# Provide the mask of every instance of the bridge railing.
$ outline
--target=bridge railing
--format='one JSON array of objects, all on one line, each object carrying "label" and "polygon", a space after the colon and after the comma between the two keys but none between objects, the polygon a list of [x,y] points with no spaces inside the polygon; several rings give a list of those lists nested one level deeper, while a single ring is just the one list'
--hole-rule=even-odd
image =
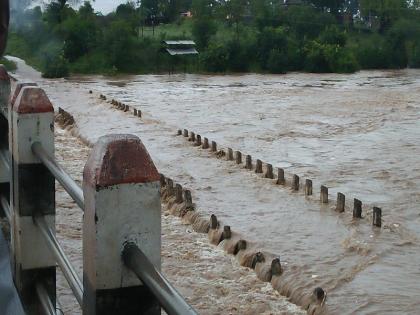
[{"label": "bridge railing", "polygon": [[[133,135],[111,135],[100,138],[94,147],[84,168],[82,188],[77,184],[58,163],[54,156],[54,109],[45,92],[34,84],[18,83],[11,93],[9,77],[1,74],[5,69],[0,70],[0,204],[10,225],[10,246],[14,282],[28,314],[55,314],[57,301],[56,294],[56,264],[60,267],[84,314],[161,314],[161,307],[169,314],[197,314],[161,273],[161,221],[160,176],[141,140]],[[71,264],[57,238],[55,230],[55,179],[60,183],[84,213],[83,224],[83,280]]]}]

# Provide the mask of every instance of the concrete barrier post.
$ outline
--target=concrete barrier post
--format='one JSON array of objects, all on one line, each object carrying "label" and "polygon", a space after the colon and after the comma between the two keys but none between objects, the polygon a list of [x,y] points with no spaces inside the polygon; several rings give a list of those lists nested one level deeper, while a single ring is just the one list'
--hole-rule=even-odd
[{"label": "concrete barrier post", "polygon": [[284,169],[280,168],[278,168],[278,178],[276,184],[280,185],[284,185],[285,184],[285,180]]},{"label": "concrete barrier post", "polygon": [[181,185],[180,184],[176,184],[175,189],[175,194],[176,198],[175,202],[178,203],[178,204],[183,202],[183,190]]},{"label": "concrete barrier post", "polygon": [[121,258],[121,254],[125,244],[129,242],[137,245],[140,249],[157,268],[161,269],[161,219],[160,176],[140,138],[130,135],[111,135],[100,138],[91,153],[83,171],[83,189],[85,200],[85,208],[83,226],[83,283],[84,287],[83,298],[83,315],[99,314],[103,315],[118,314],[160,314],[160,308],[154,296],[141,282],[132,271],[125,267]]},{"label": "concrete barrier post", "polygon": [[355,198],[354,200],[353,217],[354,218],[361,218],[362,216],[362,202],[359,200]]},{"label": "concrete barrier post", "polygon": [[382,211],[382,209],[378,207],[373,207],[373,226],[380,227],[381,227]]},{"label": "concrete barrier post", "polygon": [[202,144],[201,135],[197,135],[196,138],[195,146],[201,146]]},{"label": "concrete barrier post", "polygon": [[204,140],[202,146],[203,149],[208,149],[209,147],[209,142],[208,138],[204,137]]},{"label": "concrete barrier post", "polygon": [[35,224],[33,219],[34,215],[43,215],[50,229],[55,235],[55,179],[48,170],[33,153],[31,147],[33,143],[40,142],[47,153],[54,156],[54,108],[43,90],[37,87],[22,87],[11,112],[11,120],[9,126],[10,139],[9,148],[12,155],[12,182],[10,203],[11,213],[11,250],[13,275],[16,286],[29,314],[40,314],[40,303],[34,295],[36,282],[42,281],[55,306],[56,300],[56,262],[47,245],[40,229]]},{"label": "concrete barrier post", "polygon": [[266,169],[265,178],[272,179],[274,178],[273,169],[272,165],[270,164],[266,164]]},{"label": "concrete barrier post", "polygon": [[230,161],[234,160],[233,153],[233,152],[232,148],[228,148],[227,159],[229,161]]},{"label": "concrete barrier post", "polygon": [[262,161],[258,159],[257,158],[256,163],[255,173],[263,173],[262,166]]},{"label": "concrete barrier post", "polygon": [[190,136],[189,141],[193,142],[193,144],[196,140],[196,137],[194,132],[190,132]]},{"label": "concrete barrier post", "polygon": [[184,129],[183,131],[183,135],[184,137],[188,137],[188,133],[189,134],[187,129]]},{"label": "concrete barrier post", "polygon": [[300,183],[300,179],[298,175],[294,174],[293,176],[292,185],[292,189],[295,191],[299,191]]},{"label": "concrete barrier post", "polygon": [[321,188],[320,195],[320,199],[321,203],[327,203],[329,202],[328,197],[328,188],[326,186],[322,185]]},{"label": "concrete barrier post", "polygon": [[236,164],[241,164],[242,162],[242,153],[240,151],[236,151],[235,156],[236,154]]},{"label": "concrete barrier post", "polygon": [[136,116],[137,116],[137,109],[134,108],[133,111],[133,115]]},{"label": "concrete barrier post", "polygon": [[180,136],[182,135],[182,131],[180,128],[177,132],[177,135]]},{"label": "concrete barrier post", "polygon": [[305,186],[305,195],[308,196],[312,195],[313,191],[312,182],[312,180],[308,179],[306,179]]},{"label": "concrete barrier post", "polygon": [[141,118],[142,116],[142,111],[141,110],[137,110],[137,116]]},{"label": "concrete barrier post", "polygon": [[217,143],[214,141],[212,141],[211,144],[211,151],[213,152],[217,152]]},{"label": "concrete barrier post", "polygon": [[246,161],[245,168],[249,170],[252,170],[252,159],[251,155],[246,155]]},{"label": "concrete barrier post", "polygon": [[336,211],[339,212],[344,212],[345,210],[345,195],[339,192],[337,194],[337,198]]}]

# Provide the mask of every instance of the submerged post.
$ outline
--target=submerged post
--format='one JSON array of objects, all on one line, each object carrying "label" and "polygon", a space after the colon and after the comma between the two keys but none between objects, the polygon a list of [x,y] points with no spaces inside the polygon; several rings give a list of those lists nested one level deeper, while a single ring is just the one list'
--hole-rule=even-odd
[{"label": "submerged post", "polygon": [[345,195],[339,192],[337,194],[337,200],[336,211],[339,212],[344,212],[345,210]]},{"label": "submerged post", "polygon": [[300,179],[298,175],[294,174],[293,177],[292,185],[292,189],[295,191],[299,191],[300,183]]},{"label": "submerged post", "polygon": [[355,198],[354,200],[353,217],[354,218],[361,218],[362,216],[362,202],[359,200]]},{"label": "submerged post", "polygon": [[202,146],[203,149],[208,149],[209,147],[209,142],[208,138],[204,137],[204,140]]},{"label": "submerged post", "polygon": [[373,207],[373,226],[380,227],[381,227],[382,209],[378,207]]},{"label": "submerged post", "polygon": [[280,168],[278,168],[278,178],[276,184],[280,185],[284,185],[285,184],[285,180],[284,169]]},{"label": "submerged post", "polygon": [[242,162],[242,153],[240,151],[236,151],[236,164],[241,164]]},{"label": "submerged post", "polygon": [[306,179],[305,186],[305,195],[307,196],[312,195],[313,191],[312,182],[312,180],[308,179]]},{"label": "submerged post", "polygon": [[274,178],[273,169],[272,165],[270,164],[266,164],[266,169],[265,178],[272,179]]},{"label": "submerged post", "polygon": [[249,170],[252,170],[252,159],[251,155],[246,155],[246,161],[245,168]]},{"label": "submerged post", "polygon": [[188,137],[188,130],[186,129],[183,130],[183,135],[184,137]]},{"label": "submerged post", "polygon": [[232,148],[228,148],[227,160],[230,161],[232,161],[234,159],[233,156],[233,152]]},{"label": "submerged post", "polygon": [[100,138],[90,154],[83,173],[83,188],[85,199],[85,208],[83,228],[83,266],[84,276],[83,315],[98,314],[161,314],[159,305],[153,294],[141,282],[135,274],[124,265],[121,255],[126,243],[134,244],[140,249],[158,270],[161,266],[161,211],[159,174],[146,149],[139,138],[131,135],[111,135]]},{"label": "submerged post", "polygon": [[213,152],[217,152],[217,143],[214,141],[212,141],[211,144],[211,151]]},{"label": "submerged post", "polygon": [[321,184],[320,199],[321,203],[328,203],[328,188],[326,186],[322,185]]},{"label": "submerged post", "polygon": [[263,173],[262,166],[262,161],[258,159],[256,161],[255,173]]},{"label": "submerged post", "polygon": [[29,314],[38,314],[40,305],[34,294],[37,281],[43,282],[54,306],[56,302],[56,263],[54,257],[46,243],[40,230],[34,223],[33,217],[37,215],[43,216],[51,232],[55,235],[55,179],[48,170],[34,154],[31,149],[33,143],[39,142],[47,153],[54,156],[54,108],[43,90],[37,87],[22,87],[11,111],[11,120],[9,124],[9,132],[11,139],[9,146],[12,157],[13,166],[10,205],[12,219],[11,230],[11,245],[13,274],[16,286]]},{"label": "submerged post", "polygon": [[197,146],[201,146],[202,144],[201,135],[197,135],[196,137],[196,141],[194,145]]}]

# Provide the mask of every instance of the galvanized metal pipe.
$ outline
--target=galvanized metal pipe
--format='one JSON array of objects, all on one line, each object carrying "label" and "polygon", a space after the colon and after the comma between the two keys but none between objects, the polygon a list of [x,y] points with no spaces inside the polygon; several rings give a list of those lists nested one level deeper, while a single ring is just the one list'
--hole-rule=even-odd
[{"label": "galvanized metal pipe", "polygon": [[65,254],[56,237],[42,215],[38,215],[34,217],[35,224],[38,226],[58,264],[70,286],[79,304],[82,305],[83,297],[83,287],[82,283],[73,267],[67,258]]},{"label": "galvanized metal pipe", "polygon": [[38,282],[37,284],[36,282],[36,291],[39,299],[43,308],[44,314],[49,315],[56,315],[56,310],[51,300],[45,287],[42,283]]},{"label": "galvanized metal pipe", "polygon": [[60,165],[56,162],[55,158],[50,156],[44,149],[41,143],[35,142],[31,147],[33,152],[42,162],[54,176],[63,187],[78,205],[84,211],[84,198],[82,189],[80,187]]},{"label": "galvanized metal pipe", "polygon": [[8,219],[10,225],[11,221],[11,214],[10,207],[9,203],[7,199],[4,195],[0,195],[0,203],[2,207],[7,219]]},{"label": "galvanized metal pipe", "polygon": [[122,258],[126,266],[131,269],[153,294],[157,299],[162,307],[167,313],[169,315],[197,315],[196,311],[192,308],[160,272],[155,267],[138,247],[132,243],[127,243],[124,247],[122,254]]}]

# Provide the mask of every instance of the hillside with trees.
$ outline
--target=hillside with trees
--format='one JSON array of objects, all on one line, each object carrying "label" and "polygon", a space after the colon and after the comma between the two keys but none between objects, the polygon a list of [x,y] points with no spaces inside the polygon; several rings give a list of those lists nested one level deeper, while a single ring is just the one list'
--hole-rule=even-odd
[{"label": "hillside with trees", "polygon": [[[53,1],[42,10],[39,6],[22,12],[12,11],[12,24],[7,53],[24,59],[30,64],[41,70],[46,77],[59,77],[74,73],[100,73],[105,74],[128,73],[160,73],[172,68],[176,71],[223,73],[235,72],[285,73],[289,71],[328,72],[348,73],[363,69],[420,67],[420,11],[418,1],[392,0],[289,0],[282,1],[256,0],[145,0],[119,5],[115,12],[105,15],[95,12],[87,0],[76,10],[65,0]],[[161,42],[166,39],[194,39],[200,53],[198,57],[171,57],[164,50]]]}]

